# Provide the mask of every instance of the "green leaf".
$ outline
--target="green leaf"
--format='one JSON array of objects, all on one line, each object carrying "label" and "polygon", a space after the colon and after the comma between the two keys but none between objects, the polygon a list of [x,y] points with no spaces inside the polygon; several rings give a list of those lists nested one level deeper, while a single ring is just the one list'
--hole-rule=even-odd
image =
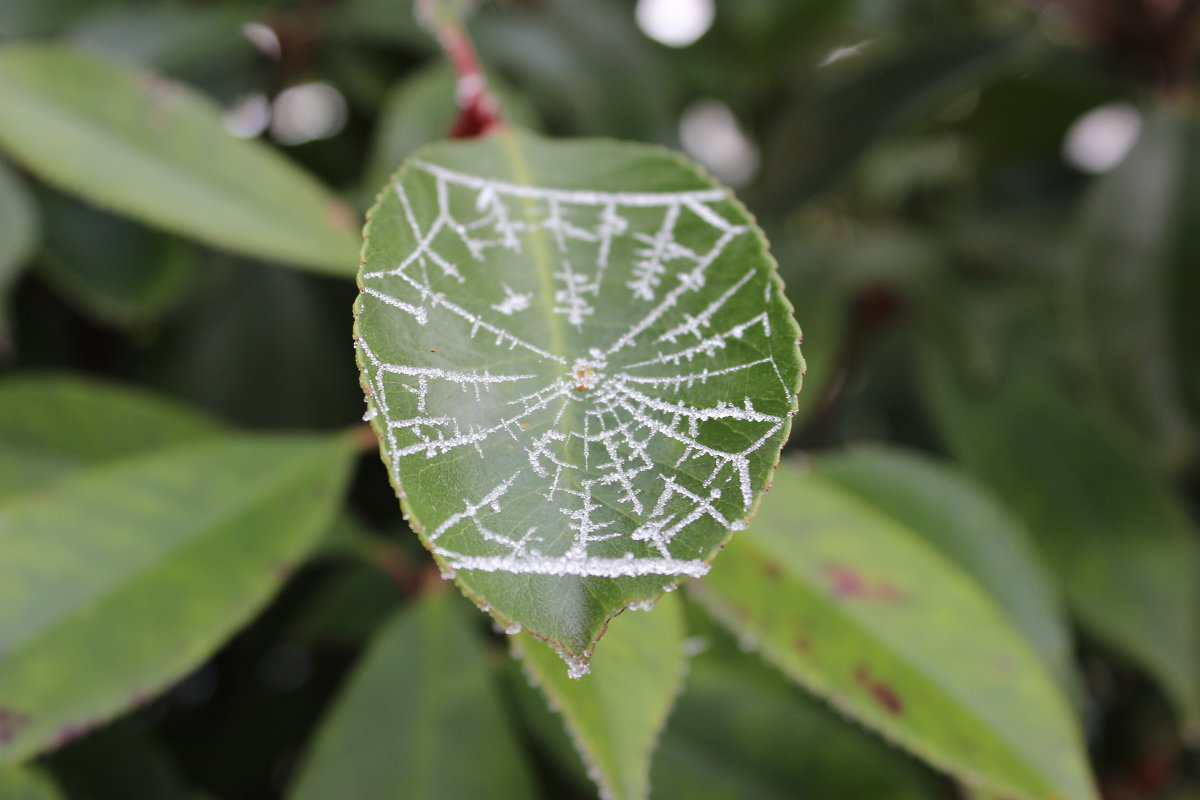
[{"label": "green leaf", "polygon": [[[1194,272],[1195,248],[1183,247],[1195,224],[1187,164],[1200,156],[1189,152],[1191,120],[1172,107],[1162,105],[1148,113],[1138,141],[1121,164],[1096,182],[1085,206],[1066,284],[1067,296],[1094,387],[1093,397],[1145,439],[1147,450],[1164,465],[1177,467],[1186,462],[1196,448],[1196,434],[1181,405],[1171,347],[1171,309],[1174,272]],[[1186,319],[1195,315],[1190,307],[1181,314]]]},{"label": "green leaf", "polygon": [[8,800],[63,800],[63,795],[54,784],[52,780],[39,771],[29,767],[10,767],[0,766],[0,796]]},{"label": "green leaf", "polygon": [[312,751],[290,796],[295,800],[328,800],[335,797],[374,800],[440,798],[535,797],[532,773],[503,709],[487,665],[486,652],[452,592],[441,591],[400,612],[376,634],[368,651],[318,733]]},{"label": "green leaf", "polygon": [[[459,112],[456,102],[456,78],[451,67],[439,61],[435,65],[407,77],[393,88],[384,99],[366,170],[365,185],[372,195],[385,185],[400,163],[421,146],[440,140],[446,136]],[[488,88],[500,104],[502,117],[510,123],[526,128],[533,127],[536,116],[526,101],[505,83],[492,76],[488,76]]]},{"label": "green leaf", "polygon": [[969,785],[990,786],[1012,797],[1081,800],[1095,797],[1084,757],[1080,733],[1069,707],[1040,660],[1005,615],[970,577],[895,518],[822,476],[785,463],[751,529],[733,540],[718,569],[692,588],[718,619],[794,680],[868,726]]},{"label": "green leaf", "polygon": [[223,130],[219,109],[203,97],[180,85],[104,58],[49,45],[9,45],[0,50],[0,92],[8,100],[0,112],[0,147],[49,182],[116,211],[222,248],[334,274],[349,274],[355,263],[355,221],[349,209],[310,177],[262,144],[236,139]]},{"label": "green leaf", "polygon": [[648,797],[652,753],[678,693],[682,688],[687,665],[684,653],[684,624],[681,604],[675,596],[665,595],[651,613],[631,611],[612,621],[605,647],[596,654],[587,680],[573,680],[564,673],[554,654],[525,632],[512,639],[513,646],[530,680],[542,690],[554,710],[558,711],[602,796],[622,800]]},{"label": "green leaf", "polygon": [[[931,41],[918,41],[877,58],[869,51],[849,59],[846,64],[830,64],[818,72],[809,91],[790,107],[773,132],[764,151],[763,199],[780,208],[792,208],[828,188],[860,155],[881,138],[932,113],[969,90],[1029,59],[1027,43],[1010,38],[963,31],[953,35],[943,35]],[[856,69],[855,61],[864,59],[869,62]]]},{"label": "green leaf", "polygon": [[1131,657],[1159,681],[1190,725],[1200,724],[1200,552],[1196,530],[1180,500],[1164,482],[1144,452],[1102,416],[1051,389],[1049,382],[1033,374],[989,397],[977,397],[966,391],[937,355],[927,353],[924,384],[932,414],[953,451],[1026,522],[1047,561],[1061,579],[1069,607],[1093,636]]},{"label": "green leaf", "polygon": [[797,329],[760,232],[740,204],[682,160],[658,148],[597,140],[556,142],[507,129],[484,139],[431,145],[407,163],[371,213],[355,331],[371,421],[404,509],[443,570],[504,626],[519,623],[557,648],[579,674],[609,619],[631,604],[648,602],[685,576],[701,576],[730,533],[750,515],[790,428],[802,364],[796,344]]},{"label": "green leaf", "polygon": [[869,798],[873,800],[922,800],[939,796],[934,775],[887,744],[808,697],[755,655],[743,652],[709,621],[699,632],[692,629],[692,640],[704,649],[689,661],[687,684],[656,751],[652,776],[655,797],[703,800],[787,800],[791,798]]},{"label": "green leaf", "polygon": [[[0,505],[0,586],[4,587],[0,613],[0,713],[7,722],[0,740],[0,761],[16,761],[62,743],[144,699],[200,662],[269,599],[289,570],[324,531],[338,502],[354,449],[347,437],[287,436],[232,436],[168,449],[93,469]],[[87,680],[80,680],[81,665],[86,665]]]},{"label": "green leaf", "polygon": [[39,238],[39,220],[33,200],[23,184],[4,162],[0,160],[0,303],[3,303],[5,295],[17,276],[18,271],[31,256]]},{"label": "green leaf", "polygon": [[143,391],[75,376],[49,374],[11,378],[0,382],[0,501],[90,467],[212,437],[221,431],[220,426],[209,418],[189,408]]},{"label": "green leaf", "polygon": [[[62,195],[46,193],[41,200],[45,211],[46,245],[39,263],[39,274],[69,299],[100,321],[133,327],[156,320],[180,300],[189,286],[199,261],[196,248],[184,241],[90,207]],[[103,248],[96,248],[97,240],[106,243]]]},{"label": "green leaf", "polygon": [[1027,531],[1013,516],[966,476],[912,453],[876,448],[865,448],[812,461],[815,475],[856,496],[860,502],[899,522],[969,574],[994,598],[1054,672],[1069,680],[1073,666],[1071,641],[1059,599]]}]

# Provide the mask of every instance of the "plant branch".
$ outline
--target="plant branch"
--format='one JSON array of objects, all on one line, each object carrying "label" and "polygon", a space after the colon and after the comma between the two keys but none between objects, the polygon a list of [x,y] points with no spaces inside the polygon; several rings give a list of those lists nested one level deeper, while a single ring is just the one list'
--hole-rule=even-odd
[{"label": "plant branch", "polygon": [[415,9],[419,22],[437,38],[457,77],[456,98],[460,111],[450,131],[451,138],[471,138],[484,135],[503,123],[497,101],[487,90],[485,77],[472,41],[459,15],[452,9],[450,0],[416,0]]}]

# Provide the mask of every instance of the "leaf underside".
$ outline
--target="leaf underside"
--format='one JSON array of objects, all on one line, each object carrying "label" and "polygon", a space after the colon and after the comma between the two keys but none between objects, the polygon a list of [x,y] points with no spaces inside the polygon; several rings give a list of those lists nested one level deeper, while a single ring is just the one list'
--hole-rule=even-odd
[{"label": "leaf underside", "polygon": [[508,629],[524,628],[552,643],[579,674],[610,617],[632,604],[646,604],[683,577],[704,575],[715,552],[751,514],[788,434],[803,366],[797,347],[798,332],[762,236],[742,206],[685,161],[659,148],[596,140],[557,143],[505,128],[483,139],[431,145],[406,162],[370,214],[359,280],[355,335],[369,415],[405,512],[445,573]]}]

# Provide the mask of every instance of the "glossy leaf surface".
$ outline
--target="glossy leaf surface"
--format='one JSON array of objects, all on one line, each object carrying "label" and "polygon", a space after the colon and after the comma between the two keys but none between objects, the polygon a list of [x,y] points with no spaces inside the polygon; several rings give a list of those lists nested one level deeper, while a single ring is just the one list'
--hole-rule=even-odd
[{"label": "glossy leaf surface", "polygon": [[316,737],[314,747],[291,795],[294,800],[324,800],[342,797],[369,800],[493,797],[536,797],[531,773],[489,673],[487,653],[464,611],[465,602],[447,590],[403,610],[380,629]]},{"label": "glossy leaf surface", "polygon": [[531,682],[537,685],[559,714],[590,774],[604,796],[617,800],[635,800],[648,796],[652,754],[675,699],[682,688],[686,669],[683,613],[678,597],[666,594],[650,612],[630,611],[613,620],[603,647],[596,652],[590,676],[582,680],[571,680],[554,654],[525,632],[514,639],[513,645]]},{"label": "glossy leaf surface", "polygon": [[506,129],[481,140],[431,145],[408,162],[371,214],[361,274],[355,334],[369,413],[395,486],[413,525],[446,573],[505,626],[517,623],[553,644],[579,674],[608,619],[629,605],[649,601],[684,576],[702,576],[722,542],[751,514],[790,427],[802,364],[796,344],[798,332],[762,236],[740,205],[684,161],[657,148],[603,141],[554,142]]},{"label": "glossy leaf surface", "polygon": [[346,276],[354,269],[357,223],[352,212],[313,179],[263,145],[233,138],[222,126],[220,111],[213,103],[185,87],[110,60],[59,46],[8,45],[0,51],[0,92],[7,100],[0,112],[0,147],[47,181],[116,211],[229,250]]},{"label": "glossy leaf surface", "polygon": [[[133,457],[80,473],[39,490],[10,498],[0,506],[0,582],[4,597],[0,609],[0,715],[0,761],[14,761],[68,741],[127,707],[140,703],[197,664],[262,605],[327,526],[338,502],[354,448],[345,438],[290,436],[228,436]],[[78,680],[85,664],[88,680]]]},{"label": "glossy leaf surface", "polygon": [[1067,703],[1040,660],[1001,611],[969,576],[924,542],[900,521],[818,475],[785,463],[750,530],[733,540],[718,569],[692,589],[723,623],[793,679],[868,726],[969,785],[993,787],[1012,797],[1079,800],[1096,797],[1084,758],[1080,732]]}]

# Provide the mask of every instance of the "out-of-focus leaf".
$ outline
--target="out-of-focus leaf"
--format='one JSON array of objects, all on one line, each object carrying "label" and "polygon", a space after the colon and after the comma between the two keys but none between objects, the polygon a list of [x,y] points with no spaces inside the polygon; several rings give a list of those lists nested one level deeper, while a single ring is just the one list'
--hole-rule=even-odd
[{"label": "out-of-focus leaf", "polygon": [[[1197,223],[1195,187],[1188,182],[1188,161],[1200,161],[1200,153],[1189,153],[1192,122],[1176,109],[1162,105],[1147,113],[1138,142],[1118,167],[1097,180],[1085,205],[1066,285],[1071,309],[1079,332],[1078,345],[1085,356],[1095,388],[1094,396],[1145,440],[1147,451],[1167,467],[1180,467],[1196,449],[1196,434],[1180,403],[1171,346],[1172,283],[1175,272],[1195,272],[1197,250],[1180,246],[1197,238],[1193,229]],[[1187,309],[1185,317],[1195,317],[1195,309]]]},{"label": "out-of-focus leaf", "polygon": [[117,5],[121,0],[5,0],[0,6],[0,40],[40,37],[60,32],[74,21],[93,13],[100,9]]},{"label": "out-of-focus leaf", "polygon": [[198,800],[188,789],[166,750],[145,730],[143,721],[134,717],[119,720],[49,755],[46,762],[57,782],[68,797],[86,800]]},{"label": "out-of-focus leaf", "polygon": [[518,623],[556,648],[575,671],[583,670],[609,619],[632,604],[649,602],[686,576],[702,576],[732,530],[743,526],[771,472],[791,423],[802,368],[796,326],[761,233],[734,199],[689,163],[657,147],[604,140],[553,141],[507,127],[484,138],[431,145],[410,159],[371,213],[356,309],[355,336],[371,422],[402,507],[441,567],[503,626]]},{"label": "out-of-focus leaf", "polygon": [[486,651],[469,625],[464,606],[453,591],[438,591],[398,614],[379,631],[320,731],[290,796],[295,800],[330,800],[335,797],[374,800],[441,798],[535,797],[531,771],[502,708],[487,665]]},{"label": "out-of-focus leaf", "polygon": [[865,448],[813,461],[813,470],[819,477],[855,495],[858,500],[906,526],[972,576],[992,595],[1053,671],[1068,680],[1072,672],[1071,638],[1053,585],[1023,526],[970,479],[924,458],[897,450]]},{"label": "out-of-focus leaf", "polygon": [[344,359],[345,308],[354,301],[354,285],[266,265],[248,271],[240,261],[221,261],[209,265],[207,283],[172,318],[147,354],[145,367],[130,372],[239,424],[274,428],[350,424],[361,416],[361,394],[355,382],[355,364]]},{"label": "out-of-focus leaf", "polygon": [[[403,161],[419,147],[445,138],[459,110],[456,101],[455,77],[452,69],[440,62],[407,78],[392,89],[383,103],[365,173],[364,188],[373,194],[379,191]],[[525,99],[514,91],[504,82],[494,77],[488,77],[488,88],[500,103],[502,116],[506,121],[527,129],[536,129],[535,114]]]},{"label": "out-of-focus leaf", "polygon": [[314,180],[261,143],[236,139],[223,129],[219,108],[187,88],[107,59],[52,45],[9,45],[0,50],[0,90],[7,99],[0,111],[0,146],[47,181],[117,211],[220,247],[338,275],[349,275],[356,263],[356,222],[350,209]]},{"label": "out-of-focus leaf", "polygon": [[1200,721],[1200,546],[1187,512],[1143,452],[1105,418],[1056,392],[1038,372],[1015,376],[999,391],[986,396],[970,391],[941,354],[931,349],[925,354],[923,382],[927,405],[951,449],[1024,520],[1061,582],[1070,607],[1091,634],[1135,660],[1158,680],[1188,723]]},{"label": "out-of-focus leaf", "polygon": [[22,767],[0,766],[0,796],[6,800],[64,800],[64,796],[49,777],[33,767]]},{"label": "out-of-focus leaf", "polygon": [[[331,520],[355,449],[347,437],[284,436],[228,436],[130,458],[82,473],[0,504],[0,586],[4,586],[0,614],[0,708],[8,735],[0,739],[0,760],[12,762],[63,743],[149,696],[199,662],[265,603]],[[78,677],[86,664],[87,681]]]},{"label": "out-of-focus leaf", "polygon": [[603,796],[618,800],[629,800],[648,797],[651,757],[660,733],[683,684],[686,662],[684,654],[684,623],[680,599],[668,593],[651,612],[629,611],[612,621],[604,645],[593,657],[591,673],[580,679],[569,678],[555,654],[527,633],[518,634],[511,642],[530,680],[540,688],[554,709],[560,713],[567,730]]},{"label": "out-of-focus leaf", "polygon": [[396,584],[376,568],[362,564],[352,564],[332,576],[314,592],[294,624],[295,635],[302,640],[316,642],[323,645],[355,645],[364,640],[396,609],[402,598]]},{"label": "out-of-focus leaf", "polygon": [[[0,306],[4,303],[5,295],[16,278],[18,270],[23,266],[33,251],[39,238],[39,220],[33,200],[22,181],[0,160]],[[4,310],[0,309],[0,318]]]},{"label": "out-of-focus leaf", "polygon": [[1181,217],[1176,226],[1177,250],[1168,279],[1167,293],[1171,323],[1171,342],[1179,391],[1194,424],[1200,425],[1200,314],[1196,314],[1196,302],[1200,295],[1200,271],[1196,267],[1196,254],[1200,252],[1200,174],[1200,118],[1194,113],[1189,115],[1186,127],[1186,159],[1180,170],[1179,185],[1184,197],[1177,201],[1176,207]]},{"label": "out-of-focus leaf", "polygon": [[65,37],[72,45],[137,65],[152,66],[170,73],[212,59],[230,59],[240,68],[248,67],[253,45],[242,35],[241,27],[247,20],[247,14],[228,8],[201,8],[183,5],[152,5],[147,7],[118,7],[90,15],[73,26]]},{"label": "out-of-focus leaf", "polygon": [[785,463],[751,528],[733,540],[716,570],[704,581],[689,585],[720,621],[790,677],[890,739],[968,784],[993,787],[1015,798],[1095,798],[1076,721],[1045,666],[1002,611],[971,578],[897,519],[824,477]]},{"label": "out-of-focus leaf", "polygon": [[42,199],[46,229],[44,256],[39,262],[40,274],[61,292],[99,320],[130,326],[142,325],[158,318],[178,301],[191,282],[198,261],[196,248],[181,240],[87,206],[63,195],[46,193]]},{"label": "out-of-focus leaf", "polygon": [[399,7],[391,0],[348,0],[340,6],[330,22],[329,36],[390,45],[399,44],[410,50],[431,53],[437,50],[437,42],[417,21],[412,5]]},{"label": "out-of-focus leaf", "polygon": [[697,800],[788,800],[792,798],[870,798],[874,800],[924,800],[936,796],[934,776],[882,741],[802,693],[754,655],[739,651],[732,639],[708,624],[692,632],[692,641],[704,650],[690,660],[687,684],[656,751],[652,774],[653,796],[669,800],[682,797]]},{"label": "out-of-focus leaf", "polygon": [[10,378],[0,382],[0,499],[8,498],[90,467],[204,439],[219,434],[221,429],[214,421],[187,407],[143,391],[79,377],[53,374]]},{"label": "out-of-focus leaf", "polygon": [[868,44],[863,53],[819,69],[808,91],[785,113],[768,140],[764,156],[762,201],[769,206],[782,209],[794,207],[829,187],[856,158],[882,137],[937,110],[948,101],[1029,59],[1029,49],[1022,40],[973,33],[945,34],[932,41],[918,41],[876,58]]},{"label": "out-of-focus leaf", "polygon": [[677,100],[671,69],[634,25],[634,21],[625,4],[602,0],[575,4],[549,3],[528,8],[482,9],[473,30],[484,62],[512,76],[517,86],[538,105],[543,117],[587,135],[601,135],[648,141],[673,141]]}]

